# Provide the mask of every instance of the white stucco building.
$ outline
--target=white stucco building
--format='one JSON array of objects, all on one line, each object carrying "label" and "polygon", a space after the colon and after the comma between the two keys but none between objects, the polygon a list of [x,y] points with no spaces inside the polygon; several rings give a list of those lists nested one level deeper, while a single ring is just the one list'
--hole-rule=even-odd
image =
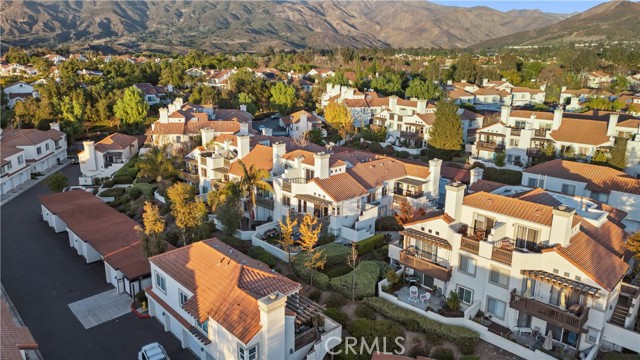
[{"label": "white stucco building", "polygon": [[95,180],[101,178],[110,177],[127,163],[132,158],[138,154],[141,138],[134,136],[118,133],[114,133],[96,143],[93,141],[87,141],[83,142],[84,150],[77,154],[80,163],[81,175],[79,178],[79,185],[93,185]]}]

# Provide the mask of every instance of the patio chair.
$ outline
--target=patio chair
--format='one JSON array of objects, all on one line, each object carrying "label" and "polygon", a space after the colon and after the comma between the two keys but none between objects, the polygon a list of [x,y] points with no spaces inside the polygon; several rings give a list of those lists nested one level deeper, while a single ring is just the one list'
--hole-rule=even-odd
[{"label": "patio chair", "polygon": [[415,286],[411,286],[409,290],[409,300],[415,303],[417,303],[418,299],[418,288]]},{"label": "patio chair", "polygon": [[431,296],[431,294],[427,292],[427,293],[422,294],[420,295],[420,299],[423,305],[426,301],[427,304]]}]

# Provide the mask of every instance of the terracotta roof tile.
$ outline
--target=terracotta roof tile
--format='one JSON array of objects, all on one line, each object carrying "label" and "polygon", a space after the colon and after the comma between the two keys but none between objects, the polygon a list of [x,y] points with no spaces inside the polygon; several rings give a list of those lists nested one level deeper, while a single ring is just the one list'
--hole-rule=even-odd
[{"label": "terracotta roof tile", "polygon": [[452,166],[442,165],[441,170],[441,177],[443,178],[468,184],[470,181],[470,171],[465,169],[453,167]]},{"label": "terracotta roof tile", "polygon": [[314,178],[312,181],[318,185],[328,196],[332,198],[334,202],[339,202],[343,201],[367,194],[367,190],[349,173],[338,173],[340,174],[333,175],[325,179]]},{"label": "terracotta roof tile", "polygon": [[591,191],[602,192],[608,193],[612,190],[622,192],[636,194],[640,194],[640,180],[632,177],[622,172],[609,167],[575,162],[558,159],[550,161],[544,162],[524,170],[525,173],[538,174],[545,176],[586,183],[586,188]]},{"label": "terracotta roof tile", "polygon": [[291,114],[287,116],[283,116],[281,119],[285,125],[295,124],[299,122],[300,120],[301,115],[306,113],[308,122],[313,124],[317,124],[322,123],[322,120],[313,114],[309,112],[302,110]]},{"label": "terracotta roof tile", "polygon": [[130,146],[139,139],[135,136],[132,136],[120,133],[115,133],[110,135],[96,143],[95,147],[97,151],[105,152],[111,150],[123,150]]},{"label": "terracotta roof tile", "polygon": [[605,121],[582,119],[565,118],[565,117],[558,129],[551,132],[550,135],[556,141],[568,142],[578,144],[600,145],[609,142],[610,138],[607,134],[607,129],[608,125]]},{"label": "terracotta roof tile", "polygon": [[299,284],[281,275],[273,273],[266,265],[245,255],[214,238],[196,243],[150,258],[150,262],[165,272],[169,276],[194,294],[182,307],[201,322],[210,317],[244,343],[248,343],[261,329],[260,316],[257,299],[276,291],[286,295],[296,292],[301,288]]},{"label": "terracotta roof tile", "polygon": [[44,131],[36,129],[5,129],[2,133],[2,145],[23,146],[37,145],[47,140],[58,140],[65,136],[63,132],[55,130]]},{"label": "terracotta roof tile", "polygon": [[366,189],[371,189],[380,186],[383,182],[394,179],[398,179],[407,176],[404,164],[397,160],[390,158],[384,158],[358,164],[353,167],[354,168],[348,169],[348,173],[359,183]]},{"label": "terracotta roof tile", "polygon": [[514,198],[483,192],[477,192],[467,196],[463,199],[463,205],[521,219],[548,226],[551,226],[552,220],[552,207]]},{"label": "terracotta roof tile", "polygon": [[10,309],[3,296],[0,301],[0,327],[3,331],[0,331],[0,357],[4,360],[22,360],[23,358],[19,350],[33,350],[38,349],[38,345],[27,327],[19,325],[13,317]]},{"label": "terracotta roof tile", "polygon": [[527,119],[531,118],[531,116],[533,116],[537,119],[549,120],[553,120],[554,114],[550,112],[537,111],[521,110],[510,111],[510,117],[526,118]]},{"label": "terracotta roof tile", "polygon": [[[273,170],[273,148],[258,144],[241,160],[247,168],[254,166],[259,169],[263,169],[269,171]],[[238,160],[231,163],[229,173],[240,177],[244,175],[243,170]]]},{"label": "terracotta roof tile", "polygon": [[491,192],[507,185],[502,183],[481,179],[479,179],[479,180],[470,186],[469,189],[472,192],[476,192],[480,191],[487,192]]}]

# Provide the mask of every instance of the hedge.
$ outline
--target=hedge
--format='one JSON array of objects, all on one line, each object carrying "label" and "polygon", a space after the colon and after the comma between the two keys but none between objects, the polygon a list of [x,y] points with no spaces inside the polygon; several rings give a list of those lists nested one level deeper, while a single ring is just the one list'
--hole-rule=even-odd
[{"label": "hedge", "polygon": [[355,268],[355,289],[352,288],[352,273],[331,279],[330,284],[331,288],[348,298],[352,298],[352,290],[353,290],[355,299],[360,299],[366,297],[375,295],[376,285],[378,281],[380,273],[380,267],[376,262],[368,261],[363,261]]},{"label": "hedge", "polygon": [[387,344],[385,351],[392,352],[399,349],[399,345],[396,341],[396,339],[404,336],[404,333],[401,327],[397,322],[386,320],[374,320],[357,318],[350,322],[347,327],[350,336],[360,339],[364,339],[369,345],[376,341]]},{"label": "hedge", "polygon": [[116,184],[131,184],[134,182],[134,178],[131,177],[126,175],[121,175],[123,176],[114,176],[113,178],[113,182]]},{"label": "hedge", "polygon": [[[350,247],[346,246],[336,243],[331,243],[316,247],[316,250],[322,251],[326,257],[326,261],[325,268],[330,267],[334,265],[341,264],[345,263],[347,257],[351,251]],[[294,258],[294,266],[302,264],[306,260],[307,254],[300,254]]]},{"label": "hedge", "polygon": [[103,190],[99,195],[99,196],[104,197],[118,197],[124,195],[125,191],[125,188],[110,188],[106,190]]},{"label": "hedge", "polygon": [[399,231],[403,229],[403,228],[397,221],[394,216],[385,216],[387,217],[382,217],[376,220],[375,227],[376,231]]},{"label": "hedge", "polygon": [[381,247],[384,245],[385,235],[383,234],[377,234],[356,243],[356,247],[359,255],[363,255],[373,250]]},{"label": "hedge", "polygon": [[346,315],[346,314],[335,308],[327,308],[324,312],[325,315],[337,322],[343,326],[346,326],[348,319]]},{"label": "hedge", "polygon": [[505,169],[499,169],[491,167],[485,167],[483,175],[483,179],[503,183],[509,185],[520,185],[522,180],[522,172],[513,170]]},{"label": "hedge", "polygon": [[221,241],[230,246],[246,254],[250,250],[251,246],[252,246],[250,241],[244,241],[232,236],[224,236],[220,238]]},{"label": "hedge", "polygon": [[277,263],[276,257],[262,248],[257,246],[251,247],[248,252],[248,255],[254,259],[258,260],[266,264],[271,268],[275,267]]},{"label": "hedge", "polygon": [[296,270],[296,275],[304,281],[311,284],[311,274],[313,274],[313,286],[321,290],[325,290],[328,286],[329,282],[329,278],[327,275],[316,270],[315,270],[302,267],[298,269],[293,268],[295,272]]},{"label": "hedge", "polygon": [[338,293],[331,293],[327,300],[326,301],[325,305],[330,308],[340,308],[348,303],[349,300],[342,295]]},{"label": "hedge", "polygon": [[366,305],[362,304],[360,304],[356,309],[355,314],[357,318],[362,318],[366,319],[375,320],[376,318],[376,313],[373,309]]},{"label": "hedge", "polygon": [[431,336],[450,341],[457,345],[462,354],[466,355],[470,355],[474,353],[475,346],[479,340],[479,334],[473,330],[460,326],[450,325],[433,320],[426,317],[417,315],[415,312],[401,307],[381,298],[375,297],[368,297],[363,299],[363,303],[374,309],[378,313],[392,320],[398,321],[403,324],[418,320],[417,321],[420,328],[427,336]]}]

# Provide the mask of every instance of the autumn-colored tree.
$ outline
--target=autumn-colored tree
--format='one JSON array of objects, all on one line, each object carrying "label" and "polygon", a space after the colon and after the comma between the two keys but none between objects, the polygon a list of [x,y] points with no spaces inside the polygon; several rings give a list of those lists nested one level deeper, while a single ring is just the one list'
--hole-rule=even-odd
[{"label": "autumn-colored tree", "polygon": [[352,114],[348,107],[344,103],[330,102],[324,110],[324,114],[326,122],[337,131],[340,136],[345,140],[355,132],[354,121]]},{"label": "autumn-colored tree", "polygon": [[408,201],[402,201],[396,210],[395,217],[398,223],[402,225],[416,220],[426,215],[426,210],[420,207],[416,208],[411,205]]},{"label": "autumn-colored tree", "polygon": [[287,252],[289,261],[290,259],[291,249],[295,243],[293,237],[293,233],[298,223],[297,219],[292,220],[291,222],[291,218],[288,214],[284,222],[280,220],[279,221],[281,237],[279,243],[283,250]]},{"label": "autumn-colored tree", "polygon": [[640,232],[636,232],[636,233],[630,236],[627,240],[625,244],[626,248],[630,251],[634,253],[637,260],[640,261]]},{"label": "autumn-colored tree", "polygon": [[186,183],[178,182],[172,186],[167,190],[167,194],[171,203],[171,213],[175,220],[176,226],[181,230],[183,245],[187,245],[187,233],[196,230],[203,225],[207,212],[207,205],[201,200],[195,198],[195,188],[191,185]]},{"label": "autumn-colored tree", "polygon": [[355,278],[356,274],[355,271],[357,266],[358,260],[358,253],[357,249],[356,242],[352,242],[351,247],[351,251],[349,254],[346,259],[346,264],[352,269],[351,273],[352,281],[351,285],[352,295],[352,301],[355,301],[355,287],[356,283]]},{"label": "autumn-colored tree", "polygon": [[230,201],[239,202],[240,200],[241,190],[238,182],[232,181],[228,181],[223,186],[216,190],[212,190],[207,193],[207,202],[211,209],[211,211],[215,213],[219,207],[223,206],[226,202]]},{"label": "autumn-colored tree", "polygon": [[[318,223],[318,219],[310,215],[306,214],[300,227],[300,231],[301,237],[298,243],[302,251],[306,254],[307,258],[304,263],[305,267],[310,270],[323,269],[326,263],[326,256],[323,250],[314,249],[317,244],[322,225]],[[313,270],[310,273],[310,284],[313,285]]]},{"label": "autumn-colored tree", "polygon": [[163,253],[167,247],[167,242],[162,236],[165,229],[165,220],[160,214],[158,206],[148,201],[143,205],[143,222],[144,228],[139,227],[137,228],[141,235],[141,240],[144,256],[149,257]]},{"label": "autumn-colored tree", "polygon": [[256,168],[254,164],[248,167],[240,159],[238,163],[241,167],[243,175],[239,183],[239,186],[245,199],[249,213],[249,229],[252,228],[254,217],[254,206],[256,203],[256,191],[258,187],[271,191],[273,191],[272,187],[265,179],[270,178],[268,170]]}]

